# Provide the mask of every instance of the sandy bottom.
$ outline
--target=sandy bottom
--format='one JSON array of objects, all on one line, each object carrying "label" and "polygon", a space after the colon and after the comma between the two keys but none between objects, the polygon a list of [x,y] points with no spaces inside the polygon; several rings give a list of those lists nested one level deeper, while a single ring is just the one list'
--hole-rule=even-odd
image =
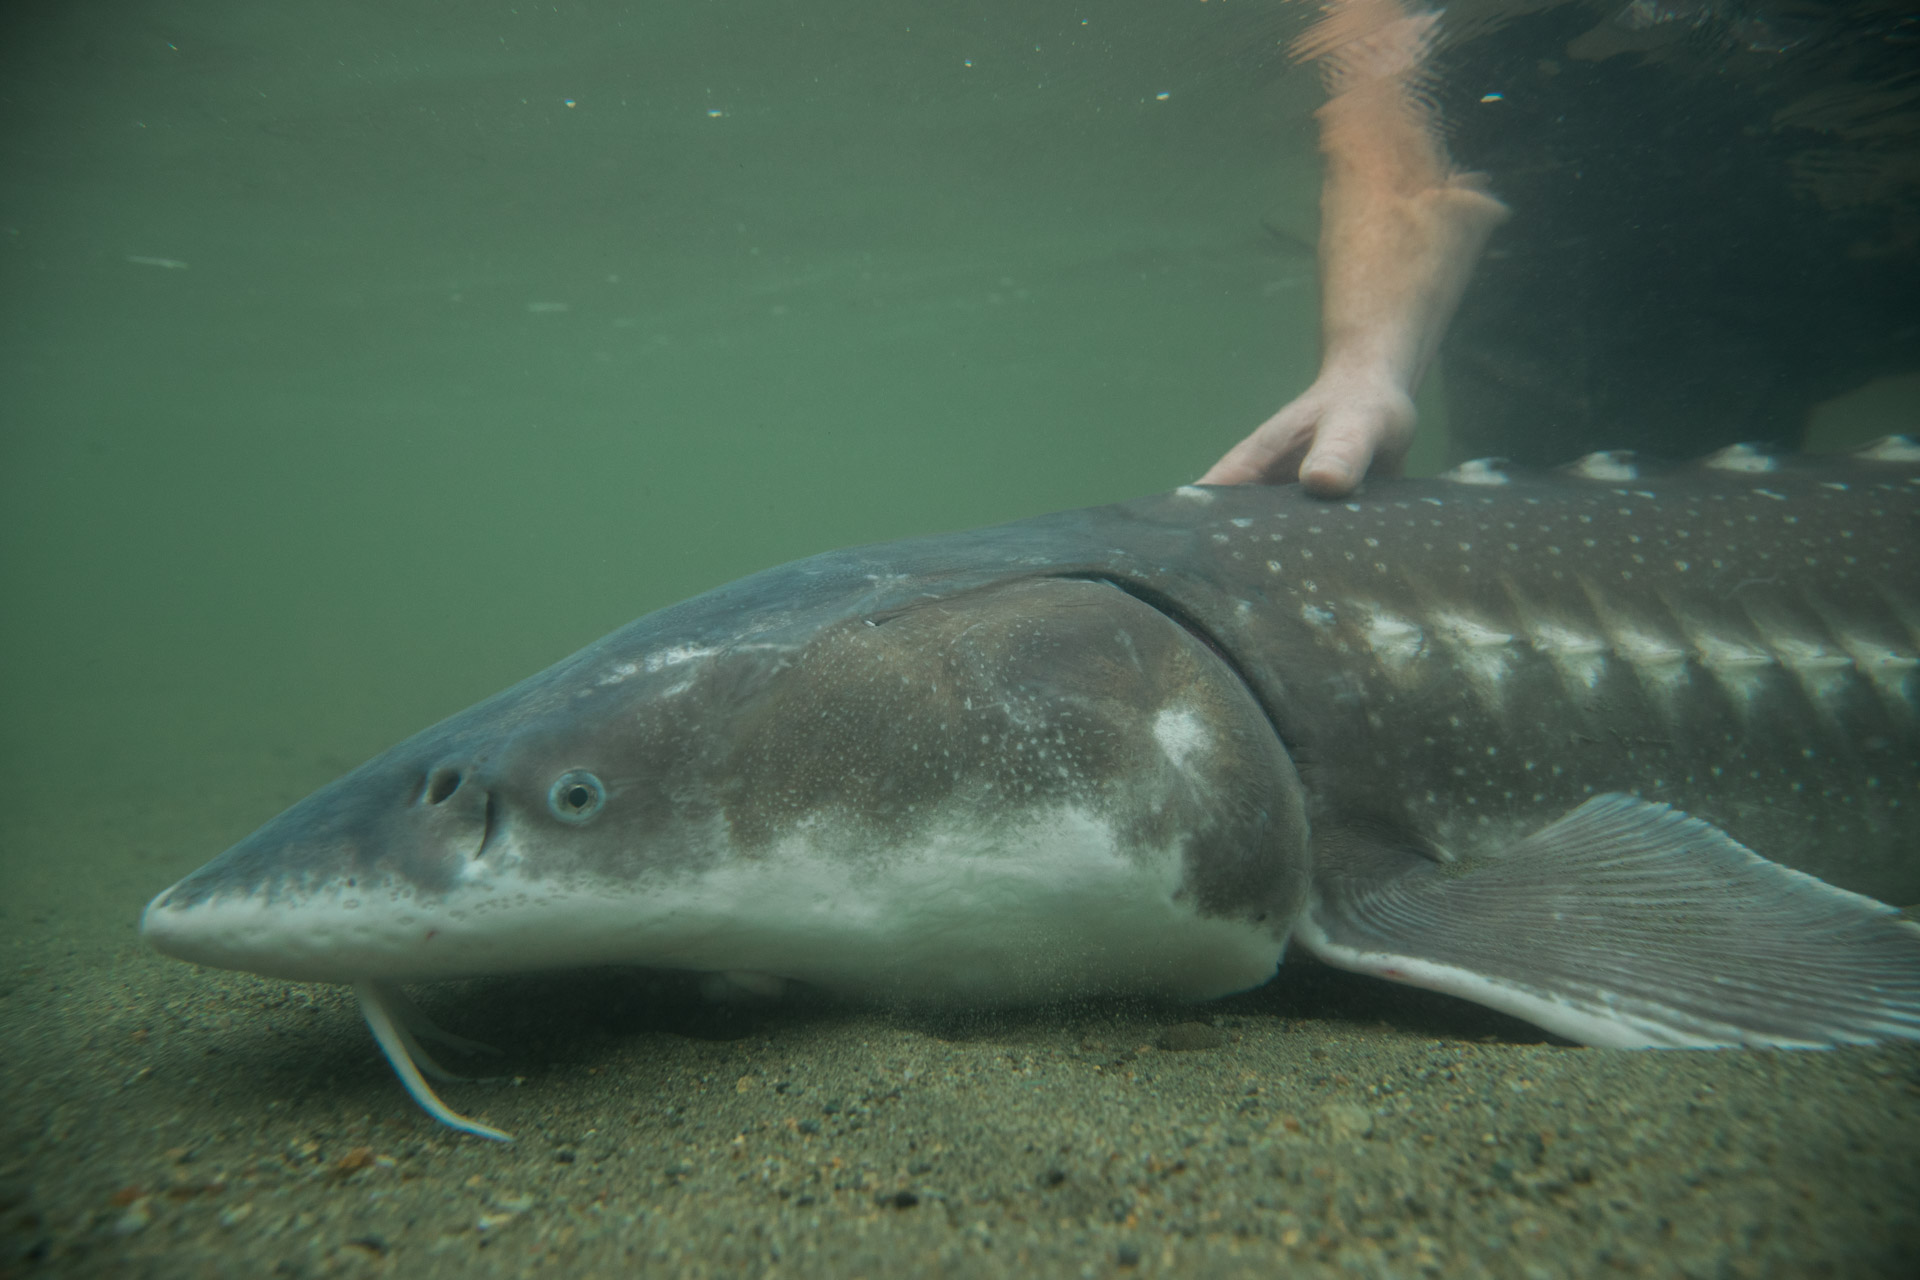
[{"label": "sandy bottom", "polygon": [[[52,5],[10,45],[7,226],[0,493],[0,925],[0,1277],[665,1276],[1911,1276],[1920,1250],[1920,1049],[1642,1055],[1571,1048],[1468,1006],[1302,966],[1265,991],[1201,1009],[1102,1005],[941,1020],[806,1000],[714,1006],[688,978],[591,972],[418,990],[443,1025],[502,1049],[447,1101],[519,1136],[507,1147],[440,1129],[403,1094],[344,992],[199,971],[145,952],[133,932],[141,903],[266,818],[372,753],[650,607],[801,552],[1144,493],[1190,477],[1311,379],[1315,356],[1314,224],[1313,77],[1271,79],[1261,5],[1101,5],[1092,45],[1054,36],[1067,6],[726,4],[607,6],[287,5]],[[1848,411],[1861,439],[1916,422],[1912,382]]]},{"label": "sandy bottom", "polygon": [[1460,1004],[1303,965],[1266,990],[1202,1009],[1103,1004],[966,1018],[855,1010],[808,998],[715,1005],[686,977],[604,972],[494,980],[416,990],[442,1024],[500,1046],[499,1081],[446,1087],[451,1104],[518,1135],[511,1146],[451,1134],[415,1110],[380,1059],[345,992],[194,970],[144,953],[125,924],[88,926],[10,911],[12,952],[0,999],[7,1093],[0,1175],[0,1274],[136,1276],[527,1275],[992,1275],[1903,1276],[1920,1250],[1920,1053],[1908,1048],[1809,1053],[1624,1053],[1547,1044],[1528,1027]]}]

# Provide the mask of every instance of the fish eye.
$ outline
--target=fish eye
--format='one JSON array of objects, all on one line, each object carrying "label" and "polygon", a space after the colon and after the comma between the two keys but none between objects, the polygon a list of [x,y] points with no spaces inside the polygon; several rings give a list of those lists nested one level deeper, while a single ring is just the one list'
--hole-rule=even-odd
[{"label": "fish eye", "polygon": [[604,806],[606,797],[604,784],[590,771],[575,769],[563,773],[553,783],[548,792],[549,807],[554,816],[564,822],[576,825],[583,824],[593,819]]}]

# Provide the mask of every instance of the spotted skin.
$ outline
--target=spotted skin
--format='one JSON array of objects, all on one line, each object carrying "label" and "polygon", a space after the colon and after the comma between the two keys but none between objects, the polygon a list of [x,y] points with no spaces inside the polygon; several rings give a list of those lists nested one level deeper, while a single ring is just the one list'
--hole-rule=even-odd
[{"label": "spotted skin", "polygon": [[1188,495],[1218,556],[1207,574],[1211,627],[1240,655],[1276,715],[1324,824],[1351,814],[1447,849],[1510,841],[1603,791],[1671,803],[1721,827],[1770,858],[1887,901],[1919,902],[1920,752],[1916,737],[1920,498],[1911,467],[1778,462],[1770,474],[1699,466],[1617,484],[1574,477],[1513,477],[1500,486],[1432,484],[1386,488],[1361,501],[1319,506],[1282,502],[1251,515],[1258,497],[1217,491]]}]

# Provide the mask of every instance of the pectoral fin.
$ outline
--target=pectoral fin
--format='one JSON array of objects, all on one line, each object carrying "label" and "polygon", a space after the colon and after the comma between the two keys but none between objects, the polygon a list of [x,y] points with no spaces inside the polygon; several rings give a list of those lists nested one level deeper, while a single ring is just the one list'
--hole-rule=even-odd
[{"label": "pectoral fin", "polygon": [[1611,793],[1596,798],[1502,853],[1462,868],[1364,841],[1335,841],[1319,856],[1309,914],[1295,935],[1315,956],[1340,967],[1450,993],[1510,1013],[1586,1044],[1620,1047],[1812,1046],[1920,1038],[1920,928],[1886,905],[1768,861],[1709,824],[1666,806]]}]

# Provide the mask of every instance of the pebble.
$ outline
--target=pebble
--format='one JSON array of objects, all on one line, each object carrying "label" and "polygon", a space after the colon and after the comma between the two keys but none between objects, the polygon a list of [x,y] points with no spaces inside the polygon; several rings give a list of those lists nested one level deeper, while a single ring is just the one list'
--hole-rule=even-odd
[{"label": "pebble", "polygon": [[150,1200],[145,1197],[133,1201],[115,1221],[112,1228],[113,1234],[117,1236],[129,1236],[144,1230],[153,1221],[153,1213]]},{"label": "pebble", "polygon": [[1375,1118],[1367,1108],[1353,1103],[1337,1102],[1328,1104],[1320,1109],[1320,1116],[1333,1136],[1338,1139],[1361,1139],[1369,1137],[1375,1129]]},{"label": "pebble", "polygon": [[1226,1035],[1214,1026],[1197,1022],[1183,1022],[1169,1027],[1162,1031],[1155,1041],[1156,1047],[1164,1051],[1184,1052],[1217,1049],[1226,1043]]}]

